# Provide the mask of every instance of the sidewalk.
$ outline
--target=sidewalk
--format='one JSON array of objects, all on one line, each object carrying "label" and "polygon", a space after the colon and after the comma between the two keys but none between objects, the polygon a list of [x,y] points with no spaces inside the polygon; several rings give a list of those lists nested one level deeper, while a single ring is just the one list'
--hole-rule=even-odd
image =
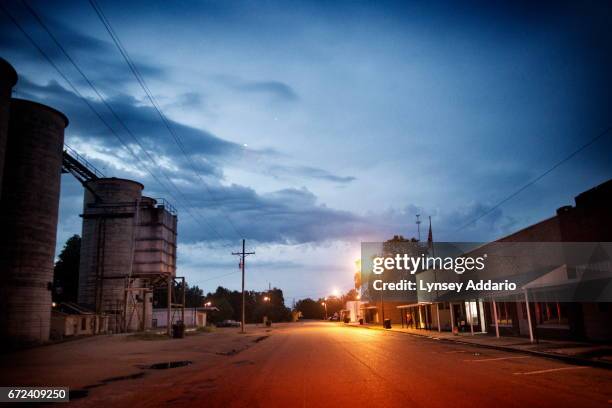
[{"label": "sidewalk", "polygon": [[506,351],[527,353],[549,358],[555,358],[573,364],[589,365],[604,368],[612,368],[612,344],[597,344],[569,341],[547,340],[541,340],[537,343],[530,343],[529,338],[503,336],[499,338],[485,333],[462,333],[455,335],[447,331],[416,329],[396,327],[385,329],[379,325],[351,323],[344,326],[402,333],[439,340],[463,344],[496,349]]}]

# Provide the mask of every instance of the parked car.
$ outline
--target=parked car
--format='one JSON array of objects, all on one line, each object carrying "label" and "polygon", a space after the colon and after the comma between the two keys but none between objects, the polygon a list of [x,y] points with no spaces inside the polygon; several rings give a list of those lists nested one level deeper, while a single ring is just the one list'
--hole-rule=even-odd
[{"label": "parked car", "polygon": [[222,322],[216,323],[216,326],[219,327],[240,327],[241,323],[234,320],[223,320]]}]

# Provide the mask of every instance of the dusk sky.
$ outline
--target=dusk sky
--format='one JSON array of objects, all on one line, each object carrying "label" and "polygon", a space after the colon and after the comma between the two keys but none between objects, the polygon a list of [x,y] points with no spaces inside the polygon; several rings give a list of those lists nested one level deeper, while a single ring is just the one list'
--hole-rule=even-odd
[{"label": "dusk sky", "polygon": [[[247,289],[264,290],[270,283],[285,290],[285,300],[329,295],[332,289],[350,290],[361,241],[381,241],[395,235],[416,236],[415,214],[422,214],[422,238],[427,239],[427,217],[431,215],[435,241],[488,241],[554,215],[556,208],[573,203],[574,196],[612,177],[612,137],[609,133],[508,202],[466,228],[458,230],[611,126],[612,16],[610,5],[514,2],[510,5],[471,2],[460,7],[454,2],[405,3],[279,2],[97,1],[143,77],[184,148],[185,155],[152,106],[88,1],[52,2],[28,1],[148,153],[122,128],[21,2],[2,1],[3,5],[135,152],[141,163],[130,154],[10,20],[0,11],[0,55],[14,65],[20,77],[13,96],[45,103],[67,114],[66,143],[87,157],[105,175],[142,181],[147,196],[168,198],[179,210],[178,274],[208,292],[220,285],[239,290],[238,259],[229,253],[238,250],[242,236],[256,254],[247,260]],[[80,233],[83,187],[69,175],[63,175],[58,248],[71,234]],[[142,163],[157,176],[154,180]]]}]

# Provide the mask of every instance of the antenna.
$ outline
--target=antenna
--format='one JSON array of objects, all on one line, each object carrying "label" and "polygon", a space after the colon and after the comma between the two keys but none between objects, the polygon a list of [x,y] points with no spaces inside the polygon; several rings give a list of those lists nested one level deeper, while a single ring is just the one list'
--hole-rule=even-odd
[{"label": "antenna", "polygon": [[416,220],[418,235],[418,239],[419,243],[421,241],[420,230],[420,226],[421,222],[420,218],[420,214],[416,214]]}]

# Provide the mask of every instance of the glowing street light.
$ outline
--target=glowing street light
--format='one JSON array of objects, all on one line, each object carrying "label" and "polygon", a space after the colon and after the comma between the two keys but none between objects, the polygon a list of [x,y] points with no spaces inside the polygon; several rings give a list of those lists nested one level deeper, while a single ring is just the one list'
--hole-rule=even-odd
[{"label": "glowing street light", "polygon": [[327,306],[326,302],[322,302],[321,305],[324,306],[325,310],[325,320],[327,320],[328,319],[327,314]]},{"label": "glowing street light", "polygon": [[266,296],[263,298],[264,303],[265,302],[269,302],[270,301],[270,297]]},{"label": "glowing street light", "polygon": [[213,304],[209,301],[205,303],[206,308],[207,307],[209,307]]},{"label": "glowing street light", "polygon": [[340,296],[340,292],[336,287],[334,290],[333,288],[332,294],[333,296],[338,297]]}]

